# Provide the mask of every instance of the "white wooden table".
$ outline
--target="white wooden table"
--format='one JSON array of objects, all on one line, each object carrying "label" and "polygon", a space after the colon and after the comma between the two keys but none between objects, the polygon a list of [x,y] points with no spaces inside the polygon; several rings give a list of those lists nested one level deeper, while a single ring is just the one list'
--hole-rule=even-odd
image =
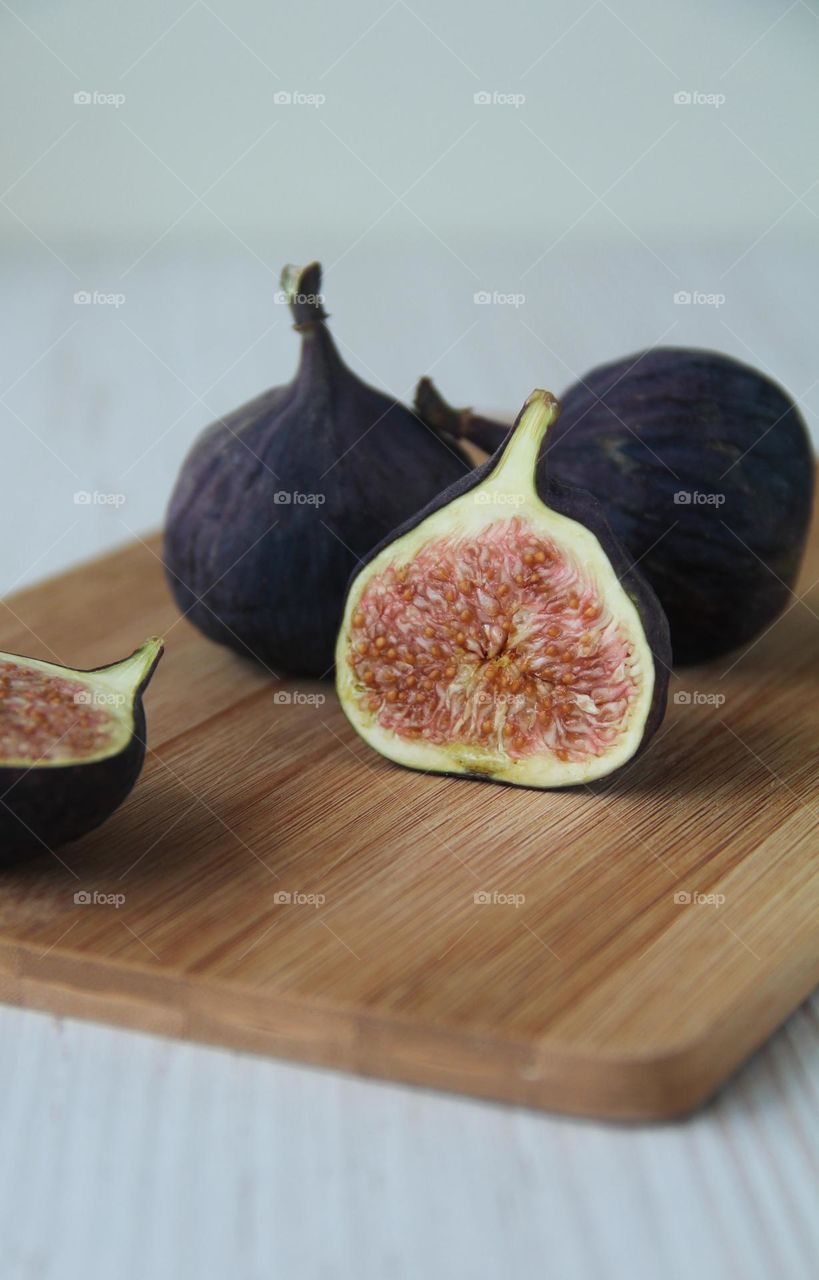
[{"label": "white wooden table", "polygon": [[[684,1123],[626,1128],[556,1118],[0,1007],[0,1276],[5,1280],[222,1280],[451,1277],[664,1280],[813,1280],[819,1272],[819,998],[803,1007],[706,1110]],[[72,259],[76,277],[41,254],[4,263],[4,337],[0,349],[0,591],[4,592],[157,525],[183,451],[206,420],[291,374],[297,351],[284,309],[271,301],[276,281],[250,255],[221,260],[154,254],[123,281],[124,260]],[[676,277],[639,248],[567,247],[519,282],[531,252],[510,245],[505,261],[480,244],[463,250],[478,278],[436,251],[368,246],[369,275],[348,258],[330,273],[327,291],[335,332],[359,373],[406,397],[416,376],[431,371],[454,401],[513,410],[536,383],[559,391],[594,362],[659,341],[715,346],[774,369],[816,423],[815,289],[801,252],[772,238],[730,275],[722,308],[673,304],[677,287],[714,291],[731,250],[718,246],[695,257],[677,245],[661,250]],[[474,304],[472,292],[482,289],[525,293],[522,306]],[[73,302],[75,289],[125,294],[123,305]]]}]

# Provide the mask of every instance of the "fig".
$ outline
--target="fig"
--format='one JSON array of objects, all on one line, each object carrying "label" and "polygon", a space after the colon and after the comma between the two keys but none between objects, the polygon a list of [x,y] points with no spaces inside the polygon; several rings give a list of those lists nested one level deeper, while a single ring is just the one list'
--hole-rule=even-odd
[{"label": "fig", "polygon": [[566,483],[582,484],[603,502],[609,522],[655,590],[669,618],[675,661],[686,664],[713,659],[754,640],[779,616],[791,597],[806,543],[813,499],[814,465],[806,424],[791,398],[769,377],[729,356],[706,350],[659,348],[598,367],[566,393],[563,418],[551,442],[548,468]]},{"label": "fig", "polygon": [[558,404],[549,392],[534,391],[502,446],[486,464],[467,475],[389,538],[354,575],[348,593],[336,653],[336,680],[341,706],[360,736],[390,760],[422,770],[466,775],[543,789],[585,783],[609,775],[633,758],[659,725],[665,707],[670,655],[666,620],[658,603],[611,534],[595,499],[542,477],[536,491],[536,463],[544,436],[558,416]]},{"label": "fig", "polygon": [[89,671],[78,670],[14,654],[0,653],[0,862],[45,849],[49,851],[78,838],[102,824],[123,803],[136,782],[144,760],[146,728],[142,697],[164,649],[161,639],[151,638],[125,660]]},{"label": "fig", "polygon": [[[786,392],[764,374],[718,352],[679,348],[658,348],[597,367],[566,392],[561,418],[550,438],[547,457],[541,464],[554,479],[589,490],[600,501],[612,530],[653,587],[668,617],[675,661],[682,665],[714,659],[754,640],[775,621],[788,602],[800,568],[810,520],[814,485],[814,460],[804,420]],[[432,387],[417,399],[434,430],[487,447],[504,434],[504,426],[449,407]]]},{"label": "fig", "polygon": [[392,531],[472,466],[460,447],[443,441],[408,409],[361,381],[343,362],[329,332],[321,295],[321,268],[316,262],[305,268],[286,267],[281,280],[302,345],[299,368],[291,384],[270,390],[210,426],[188,454],[172,496],[166,526],[163,561],[179,609],[204,633],[275,670],[322,677],[332,668],[334,647],[347,582],[356,563]]}]

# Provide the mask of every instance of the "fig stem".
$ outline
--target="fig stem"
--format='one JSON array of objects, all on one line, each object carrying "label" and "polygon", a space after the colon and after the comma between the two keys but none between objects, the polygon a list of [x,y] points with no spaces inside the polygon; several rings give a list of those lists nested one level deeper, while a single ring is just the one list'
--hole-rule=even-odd
[{"label": "fig stem", "polygon": [[415,395],[415,406],[421,418],[438,433],[445,432],[459,439],[466,437],[466,425],[472,415],[471,409],[456,410],[445,401],[429,377],[422,377],[418,382]]},{"label": "fig stem", "polygon": [[323,306],[324,299],[321,290],[322,272],[319,262],[314,262],[304,267],[288,264],[283,268],[280,279],[280,285],[289,305],[294,322],[294,326],[298,331],[306,326],[322,322],[328,318]]},{"label": "fig stem", "polygon": [[547,432],[557,419],[560,412],[559,402],[548,390],[536,389],[531,393],[519,414],[507,443],[492,474],[493,488],[527,497],[536,491],[535,473],[542,443]]}]

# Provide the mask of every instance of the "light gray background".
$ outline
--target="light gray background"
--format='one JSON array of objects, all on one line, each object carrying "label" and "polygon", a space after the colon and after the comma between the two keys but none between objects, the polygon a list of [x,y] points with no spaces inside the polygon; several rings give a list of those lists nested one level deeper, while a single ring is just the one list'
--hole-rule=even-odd
[{"label": "light gray background", "polygon": [[[0,592],[157,526],[183,454],[206,421],[293,372],[298,343],[275,293],[282,263],[322,258],[335,335],[354,369],[397,396],[409,397],[417,376],[431,372],[454,401],[512,413],[535,384],[559,391],[596,362],[661,342],[719,347],[768,370],[789,388],[817,428],[818,12],[815,2],[534,4],[314,3],[274,7],[259,1],[0,3],[0,193],[0,430]],[[547,1269],[562,1277],[797,1279],[817,1274],[817,1005],[805,1007],[708,1110],[685,1125],[625,1129],[561,1120],[0,1009],[0,1121],[5,1183],[0,1202],[0,1268],[4,1277],[202,1276],[531,1276]],[[279,94],[323,96],[321,104],[275,102]]]},{"label": "light gray background", "polygon": [[[513,413],[535,384],[559,391],[599,361],[660,342],[716,346],[769,370],[796,395],[815,430],[819,201],[819,12],[814,1],[721,6],[597,0],[589,5],[510,3],[500,12],[466,3],[422,8],[404,3],[266,5],[260,1],[124,4],[0,5],[3,45],[0,234],[4,287],[0,406],[7,470],[0,516],[0,590],[33,579],[159,522],[179,461],[204,422],[292,373],[297,352],[284,307],[273,302],[283,263],[321,258],[335,334],[354,368],[395,395],[408,396],[417,377],[431,371],[454,400]],[[76,492],[123,495],[120,505],[73,504]],[[280,93],[325,99],[318,105],[275,102]],[[96,292],[123,301],[76,304],[75,295]],[[476,305],[480,291],[519,300]],[[717,300],[674,303],[679,292]],[[28,517],[33,493],[39,496],[36,526]]]},{"label": "light gray background", "polygon": [[[466,234],[485,234],[509,263],[511,245],[530,233],[543,246],[567,229],[589,202],[585,182],[600,196],[610,186],[613,216],[601,205],[584,225],[587,232],[619,238],[618,217],[653,244],[657,237],[723,236],[740,251],[796,201],[779,228],[788,235],[815,236],[816,187],[797,202],[816,175],[816,8],[802,1],[674,5],[638,0],[535,4],[509,0],[501,10],[463,0],[445,5],[366,1],[271,6],[259,0],[146,0],[138,6],[101,0],[31,5],[3,5],[2,170],[11,182],[70,128],[71,132],[18,184],[9,205],[57,250],[102,240],[144,249],[178,217],[176,241],[225,244],[238,235],[275,266],[281,254],[341,253],[406,189],[408,206],[382,228],[394,239],[423,219],[459,252]],[[72,94],[82,90],[126,95],[123,107],[75,110]],[[475,110],[473,95],[481,91],[526,95],[524,106]],[[276,108],[273,95],[282,90],[325,95],[324,106]],[[724,106],[674,108],[678,91],[722,94]],[[18,235],[12,215],[2,223],[5,237]],[[365,251],[354,260],[366,272]]]}]

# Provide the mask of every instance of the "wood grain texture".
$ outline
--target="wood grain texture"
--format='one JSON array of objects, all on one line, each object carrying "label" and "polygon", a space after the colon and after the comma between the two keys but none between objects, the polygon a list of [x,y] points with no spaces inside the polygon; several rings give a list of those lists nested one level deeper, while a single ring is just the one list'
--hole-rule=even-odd
[{"label": "wood grain texture", "polygon": [[[669,717],[647,755],[607,790],[535,793],[405,772],[374,756],[352,732],[327,685],[275,680],[201,638],[173,612],[152,542],[139,543],[13,598],[3,611],[0,646],[87,667],[116,658],[153,631],[166,634],[168,649],[147,699],[150,752],[139,788],[108,825],[79,843],[5,874],[0,885],[0,995],[5,1000],[377,1075],[565,1111],[625,1118],[674,1115],[698,1105],[776,1027],[817,981],[816,777],[817,549],[814,544],[801,589],[810,588],[745,656],[674,679]],[[125,894],[121,907],[74,902],[78,891]],[[678,894],[722,895],[722,905],[675,901]],[[683,693],[726,701],[672,702]]]}]

